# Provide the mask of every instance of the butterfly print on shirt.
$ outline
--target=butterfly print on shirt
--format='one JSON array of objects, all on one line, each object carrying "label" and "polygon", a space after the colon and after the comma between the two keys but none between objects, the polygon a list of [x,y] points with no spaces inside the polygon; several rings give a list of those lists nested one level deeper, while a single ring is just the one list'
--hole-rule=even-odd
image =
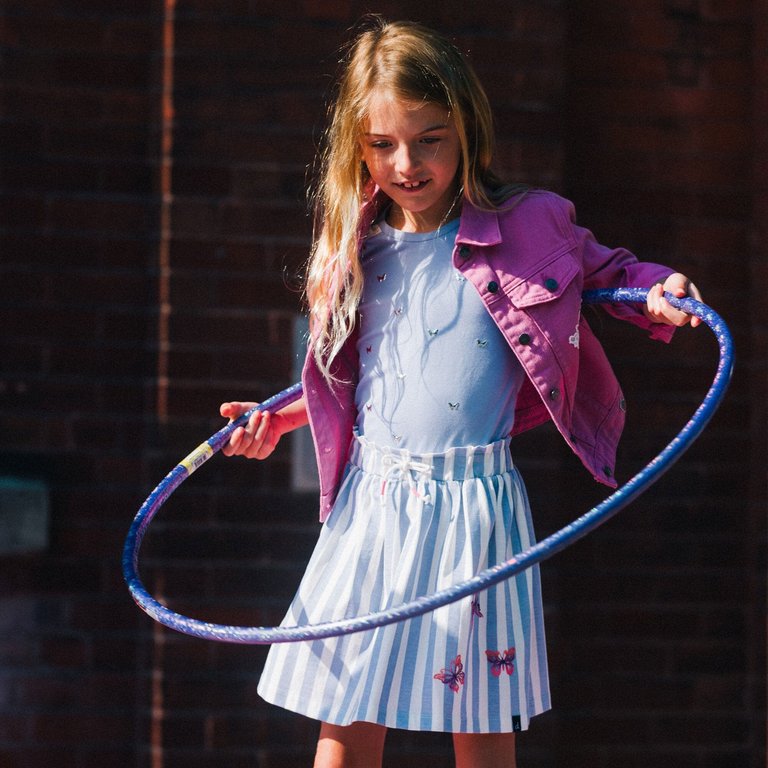
[{"label": "butterfly print on shirt", "polygon": [[499,677],[503,668],[507,675],[512,675],[514,671],[515,648],[509,648],[503,652],[503,656],[499,651],[493,650],[486,650],[485,653],[491,666],[490,670],[494,677]]},{"label": "butterfly print on shirt", "polygon": [[459,687],[464,684],[465,679],[465,675],[460,654],[453,661],[448,669],[445,668],[438,672],[433,677],[449,687],[455,693],[459,692]]}]

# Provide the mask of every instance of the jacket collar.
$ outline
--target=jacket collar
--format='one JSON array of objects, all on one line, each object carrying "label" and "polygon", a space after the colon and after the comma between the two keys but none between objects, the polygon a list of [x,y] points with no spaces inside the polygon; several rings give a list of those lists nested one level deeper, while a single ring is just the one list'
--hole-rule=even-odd
[{"label": "jacket collar", "polygon": [[460,226],[456,242],[470,245],[489,246],[500,244],[502,240],[499,224],[498,212],[479,208],[464,200],[462,209]]}]

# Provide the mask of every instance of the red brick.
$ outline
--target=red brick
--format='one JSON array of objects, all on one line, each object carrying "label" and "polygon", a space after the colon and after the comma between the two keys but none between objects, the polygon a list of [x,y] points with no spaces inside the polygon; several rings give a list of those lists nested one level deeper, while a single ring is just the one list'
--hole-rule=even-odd
[{"label": "red brick", "polygon": [[70,714],[47,714],[37,718],[32,730],[33,737],[40,742],[46,744],[72,747],[87,742],[95,745],[118,741],[130,744],[134,724],[132,718],[105,714],[87,714],[74,712]]},{"label": "red brick", "polygon": [[[0,123],[0,140],[8,157],[6,161],[9,166],[13,157],[22,156],[39,152],[42,142],[43,130],[42,126],[36,123],[19,120],[17,115],[14,120],[7,120]],[[8,183],[8,179],[4,177],[7,186],[16,187]]]},{"label": "red brick", "polygon": [[155,53],[157,44],[156,38],[158,30],[157,21],[151,17],[127,17],[120,14],[104,25],[102,36],[104,49],[118,55],[130,55],[134,57],[138,55],[151,56]]},{"label": "red brick", "polygon": [[251,202],[230,201],[222,206],[221,227],[234,238],[242,235],[277,236],[290,234],[294,236],[308,235],[311,229],[311,225],[301,208],[289,203],[258,204]]},{"label": "red brick", "polygon": [[5,768],[33,768],[44,765],[55,765],[59,768],[79,768],[77,754],[73,751],[68,752],[57,748],[23,744],[16,747],[12,746],[8,748],[0,747],[0,764]]},{"label": "red brick", "polygon": [[79,756],[78,768],[102,768],[107,765],[111,768],[134,768],[136,764],[136,758],[132,750],[123,745],[110,748],[95,748],[89,747],[87,751],[83,751]]},{"label": "red brick", "polygon": [[[4,713],[0,713],[0,743],[8,744],[15,743],[20,743],[27,740],[28,728],[28,718],[20,714],[16,715]],[[0,750],[0,764],[5,765],[9,763],[2,762],[3,754],[2,748]]]},{"label": "red brick", "polygon": [[118,89],[105,92],[101,95],[101,120],[111,128],[123,125],[146,127],[147,121],[155,118],[156,100],[153,94],[131,89]]},{"label": "red brick", "polygon": [[84,18],[77,19],[51,15],[47,17],[38,17],[30,16],[22,20],[17,19],[14,25],[17,32],[15,39],[20,48],[38,53],[53,50],[81,53],[88,51],[93,53],[100,51],[103,25],[101,20]]},{"label": "red brick", "polygon": [[34,230],[42,227],[44,221],[45,209],[43,201],[36,197],[19,193],[0,194],[0,224],[6,227],[17,227]]},{"label": "red brick", "polygon": [[281,198],[295,202],[297,206],[303,208],[304,197],[307,181],[305,168],[298,166],[293,167],[277,166],[265,164],[237,165],[232,170],[230,185],[231,195],[239,199],[273,197]]},{"label": "red brick", "polygon": [[215,23],[201,23],[199,19],[185,17],[180,15],[175,26],[175,41],[177,49],[183,56],[179,62],[179,69],[189,62],[191,58],[204,59],[212,53],[217,60],[231,56],[239,61],[244,54],[257,61],[263,56],[268,47],[263,45],[264,28],[240,19],[235,20],[222,17]]},{"label": "red brick", "polygon": [[83,637],[76,637],[63,634],[44,637],[41,643],[40,655],[42,662],[52,668],[65,669],[83,669],[90,660],[90,649],[87,640]]},{"label": "red brick", "polygon": [[113,232],[142,230],[149,225],[149,209],[146,201],[138,199],[104,199],[94,196],[89,196],[90,199],[61,197],[51,200],[46,207],[46,226],[66,230],[89,230]]},{"label": "red brick", "polygon": [[259,162],[271,161],[282,162],[286,158],[291,158],[291,162],[308,164],[312,162],[314,152],[308,127],[295,126],[290,133],[286,132],[269,131],[263,128],[213,130],[204,128],[182,126],[174,133],[174,144],[176,153],[179,158],[211,159],[216,161]]},{"label": "red brick", "polygon": [[[31,88],[25,85],[8,82],[0,87],[0,91],[15,119],[27,121],[36,126],[40,123],[40,114],[46,115],[49,121],[45,123],[45,136],[50,137],[52,133],[51,123],[61,121],[67,124],[74,123],[83,118],[97,120],[101,116],[102,101],[98,94],[86,91],[76,91],[43,87]],[[58,147],[60,140],[54,139]]]},{"label": "red brick", "polygon": [[[148,140],[145,124],[119,124],[110,126],[108,130],[94,121],[85,125],[79,124],[58,126],[56,130],[47,130],[45,149],[47,153],[53,156],[72,156],[100,160],[118,158],[120,162],[144,159]],[[71,110],[77,116],[83,107],[78,102],[78,98],[67,100],[62,95],[60,99],[62,112],[67,113]],[[101,99],[93,107],[100,114],[102,108]],[[44,109],[49,105],[41,104],[39,108]],[[137,192],[146,194],[147,190],[137,190]]]},{"label": "red brick", "polygon": [[186,196],[197,197],[219,197],[229,194],[231,186],[230,182],[231,170],[225,165],[190,163],[179,163],[174,165],[172,173],[172,179],[174,194],[182,197]]},{"label": "red brick", "polygon": [[28,266],[34,265],[40,267],[48,265],[60,268],[62,260],[72,266],[100,266],[133,268],[144,263],[151,252],[151,248],[134,235],[122,238],[116,233],[101,233],[97,235],[81,233],[72,234],[32,232],[20,234],[9,232],[4,238],[4,256],[12,254],[11,263],[22,263]]}]

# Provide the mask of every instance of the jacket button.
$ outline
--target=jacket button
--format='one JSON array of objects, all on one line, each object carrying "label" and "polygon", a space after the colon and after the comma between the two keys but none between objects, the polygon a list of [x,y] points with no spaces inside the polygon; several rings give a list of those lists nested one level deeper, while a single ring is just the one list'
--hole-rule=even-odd
[{"label": "jacket button", "polygon": [[606,477],[612,477],[613,473],[611,467],[610,467],[606,465],[606,466],[603,467],[603,471]]},{"label": "jacket button", "polygon": [[619,407],[621,411],[626,411],[627,407],[625,398],[621,398],[619,402]]},{"label": "jacket button", "polygon": [[525,333],[522,333],[518,338],[519,343],[526,346],[530,344],[531,342],[531,338],[529,334]]},{"label": "jacket button", "polygon": [[553,278],[546,278],[544,285],[548,291],[553,292],[557,290],[559,286],[558,281]]},{"label": "jacket button", "polygon": [[555,401],[559,398],[560,394],[560,390],[555,387],[551,389],[549,393],[549,397],[551,401]]},{"label": "jacket button", "polygon": [[469,258],[471,254],[471,250],[469,246],[465,245],[461,245],[459,249],[459,256],[464,259]]},{"label": "jacket button", "polygon": [[495,281],[490,281],[487,286],[488,291],[491,293],[497,293],[499,289],[499,284]]}]

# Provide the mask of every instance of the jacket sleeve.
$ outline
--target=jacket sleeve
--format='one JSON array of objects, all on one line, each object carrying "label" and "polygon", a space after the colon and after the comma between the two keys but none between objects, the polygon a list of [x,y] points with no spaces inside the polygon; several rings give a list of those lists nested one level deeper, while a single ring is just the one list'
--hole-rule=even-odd
[{"label": "jacket sleeve", "polygon": [[354,405],[354,398],[357,375],[356,331],[355,330],[331,364],[332,381],[327,380],[320,371],[309,349],[302,373],[302,379],[310,427],[316,454],[320,483],[320,521],[324,522],[329,514],[338,492],[356,417]]},{"label": "jacket sleeve", "polygon": [[[631,252],[622,248],[612,249],[598,243],[592,232],[576,223],[575,209],[572,203],[561,198],[562,205],[561,214],[564,220],[562,224],[581,258],[585,290],[601,288],[627,287],[650,288],[653,284],[664,281],[674,270],[665,266],[648,262],[640,262]],[[611,315],[634,324],[649,331],[651,338],[669,342],[673,335],[675,327],[650,321],[643,312],[640,304],[615,303],[602,305]]]}]

